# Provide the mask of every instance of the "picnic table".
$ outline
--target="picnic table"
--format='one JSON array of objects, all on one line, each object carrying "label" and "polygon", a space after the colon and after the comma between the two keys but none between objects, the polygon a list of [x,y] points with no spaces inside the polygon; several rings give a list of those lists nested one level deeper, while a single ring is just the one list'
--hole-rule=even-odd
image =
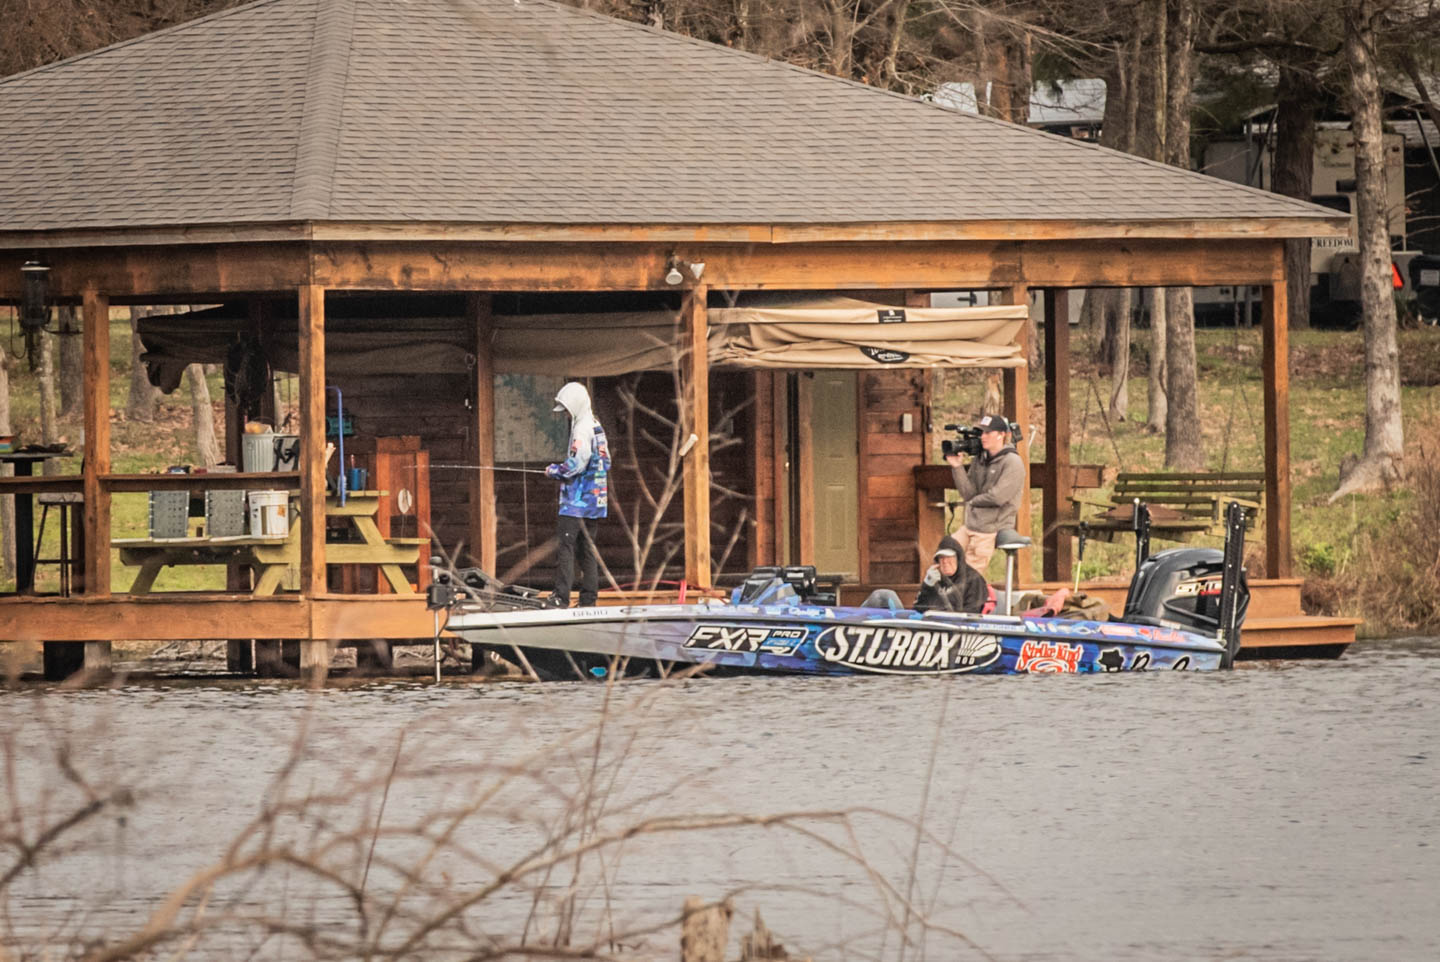
[{"label": "picnic table", "polygon": [[[299,524],[293,521],[285,537],[234,536],[230,537],[192,537],[157,539],[116,539],[111,543],[119,550],[122,563],[141,567],[129,593],[148,594],[163,567],[182,565],[240,565],[254,572],[254,595],[274,595],[290,573],[298,571],[300,557]],[[400,565],[416,564],[424,538],[388,538],[382,535],[374,521],[384,491],[351,491],[342,505],[337,497],[326,499],[326,517],[344,519],[340,526],[327,525],[326,560],[327,565],[376,565],[396,594],[415,594]]]}]

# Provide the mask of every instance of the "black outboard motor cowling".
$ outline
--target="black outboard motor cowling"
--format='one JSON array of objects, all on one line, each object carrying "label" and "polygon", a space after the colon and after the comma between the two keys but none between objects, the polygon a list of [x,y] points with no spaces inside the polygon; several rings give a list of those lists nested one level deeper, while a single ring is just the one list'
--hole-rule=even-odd
[{"label": "black outboard motor cowling", "polygon": [[[1152,555],[1142,564],[1132,580],[1121,620],[1129,623],[1173,627],[1215,635],[1221,626],[1222,581],[1224,570],[1224,553],[1214,548],[1176,548]],[[1243,621],[1249,598],[1248,584],[1242,569],[1237,592],[1237,626]]]}]

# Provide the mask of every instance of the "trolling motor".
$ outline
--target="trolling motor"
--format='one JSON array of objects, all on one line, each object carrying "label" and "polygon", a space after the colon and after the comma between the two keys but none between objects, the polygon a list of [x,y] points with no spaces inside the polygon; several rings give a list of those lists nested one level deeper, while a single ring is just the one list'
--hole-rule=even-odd
[{"label": "trolling motor", "polygon": [[436,610],[449,609],[468,601],[478,602],[491,610],[537,609],[549,606],[540,590],[523,586],[506,584],[478,567],[456,569],[446,565],[444,559],[438,556],[431,556],[432,579],[427,591],[427,609]]},{"label": "trolling motor", "polygon": [[1145,559],[1135,571],[1120,621],[1136,624],[1171,627],[1214,635],[1225,645],[1221,668],[1231,667],[1240,645],[1240,632],[1250,597],[1243,561],[1245,530],[1245,508],[1234,501],[1226,509],[1226,537],[1224,551],[1212,548],[1178,548],[1160,552]]}]

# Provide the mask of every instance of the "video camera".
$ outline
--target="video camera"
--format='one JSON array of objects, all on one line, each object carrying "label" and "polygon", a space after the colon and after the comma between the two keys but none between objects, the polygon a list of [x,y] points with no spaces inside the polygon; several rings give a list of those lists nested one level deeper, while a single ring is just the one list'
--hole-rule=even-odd
[{"label": "video camera", "polygon": [[[982,429],[976,426],[963,426],[952,424],[945,424],[944,430],[956,433],[957,439],[942,439],[942,454],[947,457],[956,454],[972,457],[978,457],[982,451],[981,437]],[[1011,439],[1011,443],[1018,444],[1023,439],[1019,422],[1008,422]]]}]

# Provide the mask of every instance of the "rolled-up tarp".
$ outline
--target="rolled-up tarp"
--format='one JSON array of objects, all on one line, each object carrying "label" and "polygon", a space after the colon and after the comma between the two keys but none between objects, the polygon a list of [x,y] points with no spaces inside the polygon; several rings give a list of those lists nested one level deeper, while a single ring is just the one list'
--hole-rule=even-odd
[{"label": "rolled-up tarp", "polygon": [[782,307],[741,307],[710,310],[709,325],[725,329],[719,363],[762,368],[866,368],[878,366],[911,367],[1019,367],[1026,363],[1017,340],[1029,311],[1024,305],[944,308],[897,308],[846,298],[831,298],[811,304]]},{"label": "rolled-up tarp", "polygon": [[[1025,306],[933,308],[890,307],[844,296],[772,296],[768,302],[707,311],[709,364],[745,368],[800,369],[863,369],[881,367],[1020,367],[1026,363],[1017,340],[1028,313]],[[607,376],[675,367],[685,335],[679,311],[656,310],[631,312],[494,315],[493,359],[497,373],[571,376]],[[442,317],[348,320],[337,309],[336,328],[326,339],[327,376],[340,378],[384,374],[464,374],[471,364],[463,319]],[[139,328],[151,381],[169,392],[179,384],[186,363],[223,363],[239,332],[247,327],[242,309],[229,305],[209,310],[142,318]],[[298,369],[298,336],[288,324],[268,332],[264,346],[268,364],[277,371]]]}]

